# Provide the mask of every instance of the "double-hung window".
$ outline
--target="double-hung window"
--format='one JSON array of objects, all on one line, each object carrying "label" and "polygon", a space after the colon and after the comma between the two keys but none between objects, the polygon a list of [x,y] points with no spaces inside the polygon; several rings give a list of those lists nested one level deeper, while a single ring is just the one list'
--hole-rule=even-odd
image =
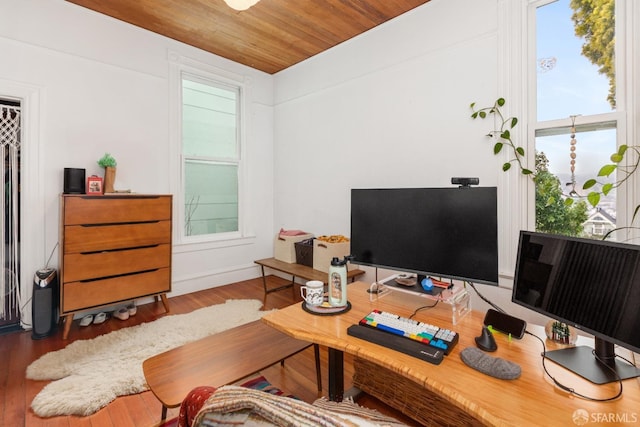
[{"label": "double-hung window", "polygon": [[[520,174],[503,174],[503,190],[507,208],[501,211],[509,230],[503,234],[503,269],[514,266],[519,230],[524,229],[563,233],[568,223],[577,234],[598,239],[612,227],[624,227],[630,224],[638,199],[637,183],[640,178],[637,170],[632,178],[613,190],[605,185],[620,181],[635,163],[637,156],[633,149],[628,149],[624,160],[609,177],[598,176],[601,166],[612,163],[609,157],[623,146],[638,146],[638,83],[640,79],[640,68],[636,61],[638,51],[637,32],[640,27],[640,8],[636,0],[528,0],[524,2],[500,1],[499,30],[501,52],[505,55],[499,59],[498,88],[510,104],[507,113],[521,119],[513,134],[526,150],[528,169],[545,171],[542,182],[535,182]],[[586,217],[577,210],[567,213],[563,202],[571,197],[574,207],[584,201]],[[603,190],[597,209],[586,199],[590,192]],[[619,240],[633,238],[633,231],[625,230],[611,237]],[[599,183],[587,190],[583,189],[585,181],[595,177]]]},{"label": "double-hung window", "polygon": [[240,87],[201,78],[184,72],[181,76],[182,115],[181,127],[182,207],[182,235],[187,240],[200,239],[213,239],[240,233],[240,175],[241,165],[240,134]]},{"label": "double-hung window", "polygon": [[[536,229],[545,232],[601,238],[600,224],[596,226],[597,219],[604,214],[615,222],[618,212],[625,209],[620,202],[624,187],[616,187],[615,183],[622,178],[620,168],[608,176],[597,176],[601,167],[611,163],[610,157],[625,141],[625,125],[624,80],[616,70],[624,68],[624,54],[617,54],[620,44],[617,37],[616,12],[617,4],[625,0],[530,0],[529,15],[536,24],[529,26],[536,35],[530,34],[535,43],[534,52],[529,52],[529,68],[535,80],[529,99],[530,127],[535,143],[537,181],[536,186]],[[595,208],[587,198],[591,192],[598,193],[599,200]],[[598,184],[584,190],[584,183],[595,178]],[[575,200],[571,206],[564,202],[567,197]]]}]

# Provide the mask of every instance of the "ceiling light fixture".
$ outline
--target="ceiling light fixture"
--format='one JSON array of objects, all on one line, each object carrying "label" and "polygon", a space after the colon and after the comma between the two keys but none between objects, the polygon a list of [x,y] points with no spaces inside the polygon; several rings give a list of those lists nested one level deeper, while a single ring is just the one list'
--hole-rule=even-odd
[{"label": "ceiling light fixture", "polygon": [[232,8],[240,11],[249,9],[252,6],[256,4],[259,0],[224,0],[227,5]]}]

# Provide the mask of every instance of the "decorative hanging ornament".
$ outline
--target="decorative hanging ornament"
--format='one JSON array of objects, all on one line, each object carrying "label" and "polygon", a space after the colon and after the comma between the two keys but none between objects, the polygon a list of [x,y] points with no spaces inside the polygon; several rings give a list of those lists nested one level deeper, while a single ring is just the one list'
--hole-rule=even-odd
[{"label": "decorative hanging ornament", "polygon": [[575,139],[576,133],[575,123],[576,115],[570,116],[572,123],[570,131],[570,162],[571,178],[571,182],[566,184],[571,186],[571,190],[568,194],[572,197],[578,197],[579,195],[576,190],[575,163],[576,165],[576,148],[577,140]]},{"label": "decorative hanging ornament", "polygon": [[542,58],[538,60],[538,69],[539,69],[541,73],[545,73],[555,68],[557,62],[557,58],[555,57],[545,57],[547,58]]}]

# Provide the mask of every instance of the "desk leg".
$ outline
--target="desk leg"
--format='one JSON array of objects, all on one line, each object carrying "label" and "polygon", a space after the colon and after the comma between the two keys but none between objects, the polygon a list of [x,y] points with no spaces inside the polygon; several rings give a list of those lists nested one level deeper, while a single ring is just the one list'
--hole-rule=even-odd
[{"label": "desk leg", "polygon": [[322,382],[321,367],[320,358],[319,345],[316,343],[314,343],[314,352],[316,372],[316,376],[318,393],[318,397],[321,397],[322,393]]},{"label": "desk leg", "polygon": [[328,386],[329,400],[339,402],[343,401],[344,389],[343,352],[332,348],[328,348]]}]

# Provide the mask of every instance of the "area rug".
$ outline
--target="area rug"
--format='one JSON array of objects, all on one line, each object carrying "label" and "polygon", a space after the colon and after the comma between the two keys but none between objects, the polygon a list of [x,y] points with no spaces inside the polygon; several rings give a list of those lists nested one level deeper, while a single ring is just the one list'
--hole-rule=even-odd
[{"label": "area rug", "polygon": [[263,303],[257,300],[228,300],[226,303],[202,308],[187,314],[165,316],[155,321],[119,330],[88,340],[75,341],[63,349],[45,354],[27,367],[26,377],[33,380],[55,380],[44,387],[33,400],[31,407],[38,416],[45,417],[64,415],[91,415],[119,396],[139,393],[148,389],[143,375],[142,364],[147,358],[187,343],[261,318],[267,312],[259,311]]}]

